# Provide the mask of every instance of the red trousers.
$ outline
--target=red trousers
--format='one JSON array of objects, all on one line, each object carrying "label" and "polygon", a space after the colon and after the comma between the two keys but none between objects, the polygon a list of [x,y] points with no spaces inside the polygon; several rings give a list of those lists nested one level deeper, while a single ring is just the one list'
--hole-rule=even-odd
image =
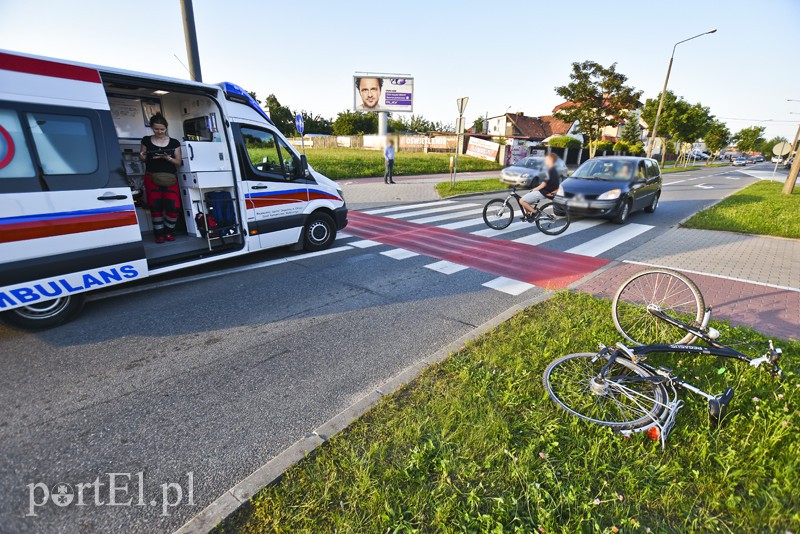
[{"label": "red trousers", "polygon": [[177,183],[169,186],[161,186],[154,184],[150,175],[145,173],[144,182],[147,202],[150,207],[152,222],[155,234],[169,233],[173,233],[180,211],[180,200],[179,189]]}]

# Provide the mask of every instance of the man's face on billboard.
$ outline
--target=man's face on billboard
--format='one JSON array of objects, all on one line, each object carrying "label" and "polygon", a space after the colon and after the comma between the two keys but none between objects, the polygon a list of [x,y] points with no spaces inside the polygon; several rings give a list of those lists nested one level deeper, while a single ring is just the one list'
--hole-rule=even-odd
[{"label": "man's face on billboard", "polygon": [[381,90],[378,78],[362,78],[359,83],[359,93],[365,108],[375,108],[378,104],[380,96]]}]

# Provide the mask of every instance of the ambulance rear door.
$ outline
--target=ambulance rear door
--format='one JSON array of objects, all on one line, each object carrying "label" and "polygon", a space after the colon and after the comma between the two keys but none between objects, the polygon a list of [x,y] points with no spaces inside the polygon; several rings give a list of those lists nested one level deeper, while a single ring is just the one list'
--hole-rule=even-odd
[{"label": "ambulance rear door", "polygon": [[0,52],[0,311],[4,320],[23,327],[36,328],[51,326],[65,321],[80,309],[81,293],[147,276],[147,266],[131,190],[126,181],[118,142],[100,77],[96,70],[81,66]]}]

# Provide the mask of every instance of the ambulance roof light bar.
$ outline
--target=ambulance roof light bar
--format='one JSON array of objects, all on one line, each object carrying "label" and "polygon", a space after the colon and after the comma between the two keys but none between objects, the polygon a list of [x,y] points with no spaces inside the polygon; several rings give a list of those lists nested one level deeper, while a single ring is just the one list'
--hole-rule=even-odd
[{"label": "ambulance roof light bar", "polygon": [[222,89],[226,97],[230,100],[246,104],[255,110],[269,122],[269,123],[274,125],[274,123],[268,115],[251,96],[250,94],[241,87],[231,82],[222,82],[218,84]]}]

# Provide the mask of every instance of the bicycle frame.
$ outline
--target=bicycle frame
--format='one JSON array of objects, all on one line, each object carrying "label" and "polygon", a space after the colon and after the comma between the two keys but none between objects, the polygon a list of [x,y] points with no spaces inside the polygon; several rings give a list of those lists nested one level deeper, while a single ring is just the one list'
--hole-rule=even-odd
[{"label": "bicycle frame", "polygon": [[668,395],[667,402],[660,404],[663,408],[658,417],[654,417],[652,423],[636,429],[621,431],[623,435],[629,436],[635,432],[649,432],[655,428],[663,450],[667,437],[673,428],[678,410],[684,405],[678,398],[676,388],[684,389],[705,398],[709,403],[709,409],[714,417],[721,418],[725,411],[734,391],[729,387],[722,395],[712,395],[673,375],[673,370],[666,367],[656,368],[642,361],[651,353],[678,353],[712,355],[743,361],[754,367],[758,367],[763,363],[769,365],[772,375],[781,376],[782,372],[777,363],[782,353],[780,348],[775,348],[770,339],[769,349],[763,356],[752,358],[715,340],[719,334],[716,330],[707,326],[711,315],[711,307],[706,309],[703,320],[699,328],[685,323],[665,314],[655,305],[649,305],[647,311],[661,320],[690,333],[708,343],[709,347],[685,344],[657,344],[643,345],[630,348],[621,343],[616,344],[616,350],[601,345],[601,349],[597,356],[608,356],[608,361],[600,371],[599,376],[606,379],[611,367],[618,357],[627,358],[649,372],[652,376],[640,378],[643,380],[656,381],[671,389],[672,395]]}]

